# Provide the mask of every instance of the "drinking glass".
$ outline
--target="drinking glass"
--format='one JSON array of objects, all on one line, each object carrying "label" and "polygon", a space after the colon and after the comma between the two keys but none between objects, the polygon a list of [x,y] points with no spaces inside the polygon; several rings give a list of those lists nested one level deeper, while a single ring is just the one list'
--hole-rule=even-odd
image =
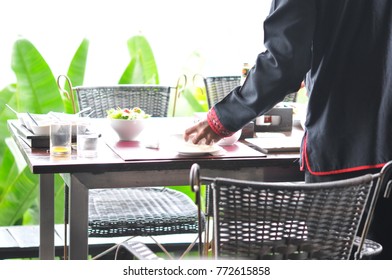
[{"label": "drinking glass", "polygon": [[92,123],[91,119],[83,119],[78,121],[77,126],[77,152],[78,156],[83,157],[93,157],[97,156],[97,150],[99,135],[96,126]]},{"label": "drinking glass", "polygon": [[57,121],[50,124],[50,155],[60,157],[69,156],[71,153],[72,131],[72,126],[71,122],[63,121]]}]

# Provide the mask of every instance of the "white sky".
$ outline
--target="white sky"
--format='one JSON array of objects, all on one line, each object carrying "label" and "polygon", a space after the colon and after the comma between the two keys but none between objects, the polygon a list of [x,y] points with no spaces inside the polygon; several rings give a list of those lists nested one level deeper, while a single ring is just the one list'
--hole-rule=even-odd
[{"label": "white sky", "polygon": [[89,39],[90,47],[85,79],[85,85],[104,85],[116,84],[129,61],[126,42],[129,38],[140,33],[146,37],[152,47],[158,66],[161,83],[174,86],[192,52],[198,51],[204,59],[204,64],[200,71],[202,75],[239,75],[243,61],[253,63],[258,53],[264,50],[262,22],[269,12],[270,0],[201,0],[197,1],[185,0],[94,0],[1,0],[0,7],[2,14],[0,18],[0,89],[16,80],[10,66],[13,44],[19,35],[31,41],[43,56],[51,68],[55,76],[65,74],[72,57],[83,38]]}]

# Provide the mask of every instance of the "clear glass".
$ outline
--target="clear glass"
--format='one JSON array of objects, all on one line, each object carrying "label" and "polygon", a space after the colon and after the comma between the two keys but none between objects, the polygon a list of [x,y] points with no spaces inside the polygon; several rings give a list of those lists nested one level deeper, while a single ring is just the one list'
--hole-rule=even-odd
[{"label": "clear glass", "polygon": [[72,126],[70,122],[62,122],[58,121],[60,122],[55,122],[51,123],[50,128],[50,153],[52,156],[56,156],[60,157],[69,156],[71,153],[72,130]]},{"label": "clear glass", "polygon": [[95,126],[90,119],[86,119],[78,121],[77,126],[77,153],[79,157],[97,157],[97,150],[98,144],[99,134]]}]

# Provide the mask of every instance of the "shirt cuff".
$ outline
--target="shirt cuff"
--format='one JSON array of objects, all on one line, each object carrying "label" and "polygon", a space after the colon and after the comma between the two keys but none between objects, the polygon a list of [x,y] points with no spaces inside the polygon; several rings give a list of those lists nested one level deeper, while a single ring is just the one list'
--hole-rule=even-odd
[{"label": "shirt cuff", "polygon": [[226,129],[220,121],[218,117],[214,108],[211,108],[208,113],[207,116],[207,120],[209,125],[213,131],[217,134],[222,137],[228,137],[236,133]]}]

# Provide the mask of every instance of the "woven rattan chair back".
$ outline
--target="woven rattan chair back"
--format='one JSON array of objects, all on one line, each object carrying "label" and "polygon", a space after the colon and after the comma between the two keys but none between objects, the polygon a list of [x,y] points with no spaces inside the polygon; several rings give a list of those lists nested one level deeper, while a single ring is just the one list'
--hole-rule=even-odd
[{"label": "woven rattan chair back", "polygon": [[[361,176],[356,178],[332,182],[307,184],[286,182],[278,183],[257,182],[227,178],[214,178],[200,177],[199,166],[195,163],[191,170],[191,184],[207,184],[213,188],[214,247],[216,251],[216,258],[225,259],[349,259],[353,249],[353,245],[360,227],[361,219],[364,224],[360,240],[365,240],[380,189],[389,188],[392,169],[392,164],[388,163],[379,174]],[[361,258],[362,241],[355,256]],[[368,206],[368,211],[363,210]],[[374,183],[378,177],[377,184]]]},{"label": "woven rattan chair back", "polygon": [[[241,80],[241,76],[213,76],[209,77],[205,77],[204,80],[209,108],[213,107],[213,105],[221,100],[232,90],[236,87],[240,86]],[[297,93],[291,93],[284,98],[283,102],[295,102],[297,97]]]},{"label": "woven rattan chair back", "polygon": [[358,224],[355,224],[351,221],[360,220],[370,188],[372,176],[366,176],[357,180],[350,182],[327,184],[316,184],[304,186],[300,186],[281,184],[265,184],[216,179],[213,184],[214,188],[214,204],[216,223],[215,227],[218,255],[222,258],[239,257],[248,259],[349,259]]},{"label": "woven rattan chair back", "polygon": [[[171,87],[158,85],[118,85],[114,86],[109,86],[93,87],[79,86],[74,88],[77,94],[78,101],[80,110],[90,107],[93,111],[90,116],[94,118],[102,118],[107,116],[106,111],[111,108],[121,107],[122,108],[139,107],[147,113],[155,117],[166,117],[168,114],[169,100]],[[85,115],[90,112],[86,112]]]},{"label": "woven rattan chair back", "polygon": [[208,104],[209,108],[213,107],[213,105],[223,99],[231,90],[240,85],[240,76],[217,76],[213,77],[208,77],[204,78],[205,87],[206,87],[207,96]]}]

